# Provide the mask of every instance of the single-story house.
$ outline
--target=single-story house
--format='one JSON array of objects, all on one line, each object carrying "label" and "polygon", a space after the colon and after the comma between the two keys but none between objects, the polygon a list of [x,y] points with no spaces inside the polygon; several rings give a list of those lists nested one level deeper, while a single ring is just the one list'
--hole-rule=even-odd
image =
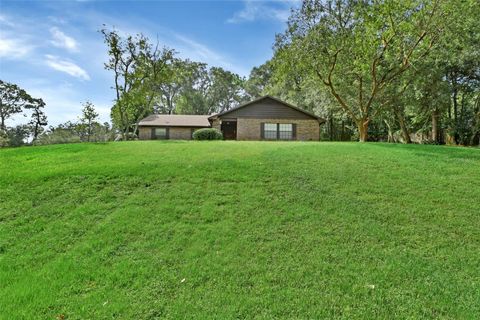
[{"label": "single-story house", "polygon": [[200,128],[216,128],[223,133],[224,139],[229,140],[319,140],[320,134],[320,126],[325,120],[299,108],[271,96],[264,96],[236,107],[224,112],[212,115],[151,115],[140,121],[139,126],[139,138],[143,140],[154,139],[191,139],[194,131]]}]

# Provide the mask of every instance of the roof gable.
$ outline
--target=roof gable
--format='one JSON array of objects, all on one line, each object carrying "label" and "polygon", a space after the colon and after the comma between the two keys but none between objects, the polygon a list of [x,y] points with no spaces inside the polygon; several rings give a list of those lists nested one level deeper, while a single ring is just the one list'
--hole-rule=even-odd
[{"label": "roof gable", "polygon": [[287,119],[314,119],[320,121],[318,117],[315,115],[274,97],[268,95],[240,105],[227,111],[218,114],[211,117],[230,118],[240,117],[244,118]]}]

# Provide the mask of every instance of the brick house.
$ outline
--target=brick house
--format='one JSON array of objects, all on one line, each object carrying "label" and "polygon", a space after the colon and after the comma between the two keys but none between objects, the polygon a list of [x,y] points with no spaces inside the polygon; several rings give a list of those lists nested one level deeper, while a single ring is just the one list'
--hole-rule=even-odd
[{"label": "brick house", "polygon": [[324,120],[310,113],[271,96],[264,96],[236,107],[224,112],[209,116],[197,115],[151,115],[139,122],[139,138],[143,140],[154,139],[191,139],[193,132],[200,128],[216,128],[222,132],[225,140],[287,140],[318,141],[320,136],[320,126]]}]

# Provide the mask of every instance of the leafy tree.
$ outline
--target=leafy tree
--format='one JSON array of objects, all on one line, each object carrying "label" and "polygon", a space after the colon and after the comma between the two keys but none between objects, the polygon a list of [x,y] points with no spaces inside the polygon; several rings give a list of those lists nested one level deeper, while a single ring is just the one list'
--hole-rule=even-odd
[{"label": "leafy tree", "polygon": [[80,122],[85,128],[85,134],[87,138],[88,143],[89,142],[93,132],[93,128],[96,120],[97,120],[99,115],[95,110],[94,105],[90,101],[86,101],[83,105],[82,114],[80,118]]},{"label": "leafy tree", "polygon": [[155,90],[159,92],[160,103],[157,109],[159,112],[170,114],[175,113],[176,106],[179,96],[190,89],[193,89],[198,81],[205,64],[175,58],[171,63],[167,64],[165,79],[161,79],[159,83],[155,85]]},{"label": "leafy tree", "polygon": [[30,133],[30,129],[28,125],[18,125],[14,127],[10,128],[7,128],[6,133],[7,138],[8,142],[8,146],[17,147],[24,145],[28,138]]},{"label": "leafy tree", "polygon": [[10,118],[14,115],[22,112],[22,108],[23,108],[32,103],[33,99],[26,91],[18,87],[17,85],[0,80],[0,130],[6,131],[6,126],[5,121]]},{"label": "leafy tree", "polygon": [[154,47],[150,42],[148,38],[141,34],[134,36],[127,36],[124,40],[116,30],[112,30],[102,29],[101,32],[108,47],[109,61],[105,64],[105,68],[114,72],[114,87],[116,94],[115,106],[112,109],[112,119],[124,139],[128,137],[130,132],[136,132],[138,126],[138,122],[147,114],[153,111],[153,103],[156,95],[155,86],[159,84],[165,76],[164,71],[168,62],[172,59],[174,52],[167,48],[160,49],[158,43]]},{"label": "leafy tree", "polygon": [[368,137],[368,125],[384,107],[378,100],[379,95],[416,62],[422,59],[430,50],[438,36],[438,26],[441,10],[440,1],[380,1],[376,2],[345,0],[306,0],[300,9],[296,10],[290,18],[287,31],[276,39],[276,55],[286,57],[288,62],[294,60],[306,70],[310,70],[328,90],[344,111],[357,125],[360,141],[366,141]]},{"label": "leafy tree", "polygon": [[48,125],[47,118],[45,114],[42,109],[46,106],[42,99],[32,99],[31,103],[26,106],[26,108],[31,110],[31,119],[29,123],[31,130],[32,138],[33,136],[32,142],[35,142],[40,134],[44,131],[44,126]]},{"label": "leafy tree", "polygon": [[227,111],[236,105],[246,100],[246,98],[243,92],[244,79],[236,74],[218,67],[212,67],[209,72],[210,84],[207,94],[207,102],[210,111],[219,112]]},{"label": "leafy tree", "polygon": [[270,80],[272,76],[272,62],[268,61],[258,67],[254,67],[251,71],[249,76],[244,85],[245,93],[250,100],[258,98],[265,95],[266,87]]}]

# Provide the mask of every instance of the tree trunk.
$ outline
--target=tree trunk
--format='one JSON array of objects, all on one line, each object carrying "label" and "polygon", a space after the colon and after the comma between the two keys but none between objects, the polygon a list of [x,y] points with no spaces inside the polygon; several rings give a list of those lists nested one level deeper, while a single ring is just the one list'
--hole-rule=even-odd
[{"label": "tree trunk", "polygon": [[333,122],[333,118],[331,114],[329,117],[330,134],[330,141],[333,141],[334,139],[334,131],[333,126],[334,126]]},{"label": "tree trunk", "polygon": [[458,127],[458,103],[457,98],[458,94],[456,86],[455,85],[452,98],[453,102],[453,107],[454,127],[454,139],[456,144],[460,143],[459,142]]},{"label": "tree trunk", "polygon": [[435,108],[432,113],[432,139],[436,144],[440,143],[439,138],[439,133],[438,129],[439,125],[439,113],[437,109]]},{"label": "tree trunk", "polygon": [[386,124],[388,131],[388,138],[387,142],[392,143],[394,142],[394,139],[392,130],[390,125],[387,120],[384,120],[385,125]]},{"label": "tree trunk", "polygon": [[394,112],[397,119],[399,123],[401,130],[403,141],[403,143],[407,144],[411,144],[412,142],[410,136],[410,134],[408,130],[403,112],[404,111],[399,111],[401,110],[396,108],[398,107],[394,107]]},{"label": "tree trunk", "polygon": [[362,142],[366,142],[368,138],[368,129],[369,121],[368,121],[365,119],[359,119],[357,122],[357,127],[359,131],[359,141]]}]

